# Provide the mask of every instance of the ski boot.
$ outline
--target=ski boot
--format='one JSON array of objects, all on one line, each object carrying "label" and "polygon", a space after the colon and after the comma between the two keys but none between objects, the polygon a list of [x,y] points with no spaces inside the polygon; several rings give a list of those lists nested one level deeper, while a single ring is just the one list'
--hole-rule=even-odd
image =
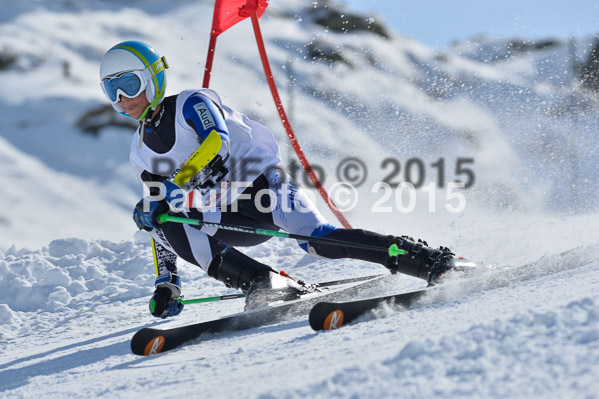
[{"label": "ski boot", "polygon": [[291,279],[284,271],[280,272],[251,258],[232,247],[227,247],[213,258],[208,270],[208,274],[220,281],[224,282],[227,287],[240,289],[247,294],[245,310],[253,309],[279,301],[286,301],[296,299],[302,295],[316,290],[315,286]]},{"label": "ski boot", "polygon": [[431,285],[439,284],[454,267],[454,258],[455,254],[447,247],[441,247],[438,249],[434,249],[428,246],[427,242],[420,240],[416,241],[412,238],[407,236],[401,236],[396,239],[395,243],[399,249],[407,253],[396,256],[389,256],[385,265],[393,273],[397,272],[426,280]]},{"label": "ski boot", "polygon": [[378,251],[348,246],[324,244],[320,243],[310,243],[308,249],[309,253],[332,259],[349,258],[363,260],[384,265],[394,273],[398,272],[426,280],[430,284],[438,283],[449,271],[454,269],[454,255],[452,251],[444,247],[437,249],[430,248],[427,243],[421,240],[416,241],[410,237],[404,236],[399,237],[390,235],[383,235],[370,231],[358,229],[337,229],[322,237],[344,242],[370,245],[374,247],[389,248],[394,244],[407,253],[397,256],[391,256],[385,251]]}]

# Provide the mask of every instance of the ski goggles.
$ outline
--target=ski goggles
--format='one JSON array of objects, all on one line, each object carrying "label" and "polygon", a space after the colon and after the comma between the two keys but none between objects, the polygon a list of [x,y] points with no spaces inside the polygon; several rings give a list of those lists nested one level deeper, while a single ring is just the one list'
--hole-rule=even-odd
[{"label": "ski goggles", "polygon": [[140,95],[146,89],[148,80],[152,78],[151,72],[147,68],[143,70],[136,70],[121,72],[113,76],[104,79],[101,84],[104,91],[109,100],[113,103],[117,103],[119,100],[119,94],[129,98],[134,98]]}]

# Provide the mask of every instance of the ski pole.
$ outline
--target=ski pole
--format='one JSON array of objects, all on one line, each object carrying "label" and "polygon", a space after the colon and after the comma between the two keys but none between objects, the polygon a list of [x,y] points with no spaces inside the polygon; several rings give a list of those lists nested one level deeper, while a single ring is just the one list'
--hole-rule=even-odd
[{"label": "ski pole", "polygon": [[219,296],[207,297],[202,298],[188,299],[178,298],[179,302],[185,305],[189,304],[200,303],[219,301],[233,299],[242,298],[247,295],[244,293],[237,293],[233,294]]},{"label": "ski pole", "polygon": [[[219,296],[189,299],[178,298],[178,301],[184,305],[189,304],[212,302],[233,299],[242,298],[247,295],[244,293],[235,293],[231,294]],[[371,275],[356,277],[324,282],[319,283],[315,284],[319,287],[325,287],[345,284],[363,281],[372,279],[383,276],[380,274],[374,274],[376,275]]]},{"label": "ski pole", "polygon": [[304,240],[304,241],[338,245],[346,247],[371,250],[388,253],[391,256],[405,255],[406,251],[398,248],[397,244],[393,244],[387,248],[364,244],[355,243],[323,237],[314,237],[284,232],[233,225],[209,222],[188,218],[172,216],[165,213],[158,215],[157,220],[162,223],[167,222],[172,222],[209,227],[220,229],[240,232],[250,234],[254,234],[275,237]]}]

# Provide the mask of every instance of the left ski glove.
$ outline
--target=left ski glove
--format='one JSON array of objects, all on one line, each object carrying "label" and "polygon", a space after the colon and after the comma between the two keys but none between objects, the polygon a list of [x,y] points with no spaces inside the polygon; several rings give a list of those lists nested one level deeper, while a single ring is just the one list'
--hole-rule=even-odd
[{"label": "left ski glove", "polygon": [[150,311],[153,316],[162,318],[162,319],[180,314],[184,306],[179,300],[181,296],[181,284],[180,277],[177,275],[169,272],[168,274],[158,277],[155,282],[155,286],[156,288],[149,304]]},{"label": "left ski glove", "polygon": [[165,190],[160,192],[164,194],[164,197],[154,196],[149,196],[145,197],[137,203],[133,213],[133,219],[138,227],[147,231],[157,228],[160,224],[157,219],[158,215],[169,211],[171,207],[176,209],[182,205],[184,201],[185,192],[177,185],[169,180],[166,180],[162,183]]}]

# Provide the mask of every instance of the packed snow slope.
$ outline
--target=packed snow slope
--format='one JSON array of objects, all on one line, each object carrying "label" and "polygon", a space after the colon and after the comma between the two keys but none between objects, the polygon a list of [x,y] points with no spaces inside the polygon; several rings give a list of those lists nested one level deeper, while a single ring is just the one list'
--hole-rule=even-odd
[{"label": "packed snow slope", "polygon": [[[579,85],[573,65],[582,63],[595,42],[593,38],[478,39],[437,52],[387,29],[381,16],[359,16],[333,2],[273,1],[261,21],[273,72],[298,139],[311,162],[321,167],[325,188],[334,189],[340,178],[353,179],[356,169],[338,169],[349,158],[359,158],[369,171],[357,191],[358,201],[344,213],[354,226],[389,234],[408,234],[451,249],[481,264],[507,270],[501,278],[483,275],[484,284],[442,300],[430,298],[411,312],[382,309],[360,322],[331,333],[314,333],[303,316],[251,331],[217,335],[162,355],[142,359],[130,354],[129,341],[134,332],[145,326],[170,327],[231,314],[243,309],[243,300],[188,306],[177,319],[166,321],[153,319],[146,310],[154,279],[148,235],[136,231],[129,215],[141,192],[127,162],[132,128],[106,105],[98,83],[98,64],[105,51],[119,41],[134,39],[152,43],[169,61],[167,94],[201,86],[213,1],[29,1],[7,0],[0,18],[0,152],[2,192],[0,205],[0,397],[93,397],[108,398],[193,396],[278,398],[283,397],[598,397],[599,353],[599,215],[597,211],[599,174],[595,146],[599,107],[595,96]],[[294,160],[265,82],[248,20],[219,36],[211,84],[229,104],[272,128],[288,165]],[[242,249],[251,256],[312,282],[386,271],[383,267],[354,261],[329,261],[308,256],[293,242],[274,239],[260,246]],[[180,262],[184,293],[189,298],[231,292],[190,264]],[[399,276],[372,294],[422,288],[423,281]],[[375,189],[376,182],[406,182],[421,183],[410,209],[410,191]],[[469,185],[456,193],[448,184],[456,179]],[[316,199],[321,210],[334,222],[323,201]],[[307,187],[300,172],[295,180]]]},{"label": "packed snow slope", "polygon": [[[193,396],[278,398],[283,397],[436,397],[596,397],[599,386],[596,379],[599,368],[599,248],[596,235],[576,241],[567,237],[580,233],[580,225],[598,222],[597,217],[499,222],[495,226],[507,233],[498,235],[511,255],[507,266],[526,272],[509,274],[469,293],[451,292],[449,298],[406,311],[381,310],[367,320],[332,332],[314,333],[303,316],[250,331],[216,335],[161,355],[143,358],[130,354],[129,341],[135,331],[145,326],[166,328],[221,316],[242,310],[242,300],[187,306],[175,321],[155,321],[146,310],[153,280],[146,237],[140,233],[135,242],[89,241],[75,238],[54,240],[44,250],[7,250],[0,259],[0,353],[0,389],[3,397],[104,397],[108,398]],[[304,258],[291,242],[275,241],[247,252],[258,259],[278,265],[296,276],[320,280],[383,271],[354,261],[332,262]],[[191,266],[181,265],[184,277],[184,293],[190,297],[228,293],[226,289]],[[533,233],[538,245],[551,240],[551,249],[529,267],[522,266],[526,254],[515,249]],[[401,276],[385,287],[385,293],[422,287],[421,281]],[[554,254],[573,245],[581,245],[564,256]],[[564,242],[551,239],[558,230],[566,235]],[[488,228],[471,229],[472,234],[489,234]]]}]

